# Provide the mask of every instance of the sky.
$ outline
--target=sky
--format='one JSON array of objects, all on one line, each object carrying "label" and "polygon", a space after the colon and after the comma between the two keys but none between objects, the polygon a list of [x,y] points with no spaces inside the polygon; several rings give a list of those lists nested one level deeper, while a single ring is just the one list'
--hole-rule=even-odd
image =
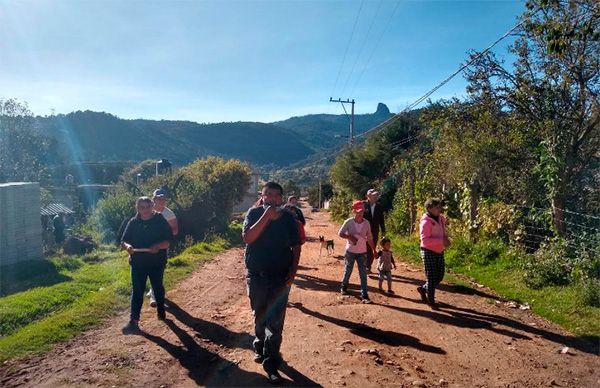
[{"label": "sky", "polygon": [[[329,98],[356,99],[356,113],[374,113],[378,102],[385,102],[393,113],[400,111],[456,70],[465,61],[469,50],[484,49],[515,25],[525,5],[523,0],[435,1],[378,0],[318,1],[132,1],[0,0],[0,98],[15,98],[26,103],[35,114],[44,115],[82,110],[105,111],[123,118],[189,120],[198,122],[251,121],[269,122],[312,113],[343,114],[341,106],[329,102]],[[460,75],[432,96],[433,100],[464,95],[465,82]],[[506,54],[506,41],[493,50],[502,56]]]}]

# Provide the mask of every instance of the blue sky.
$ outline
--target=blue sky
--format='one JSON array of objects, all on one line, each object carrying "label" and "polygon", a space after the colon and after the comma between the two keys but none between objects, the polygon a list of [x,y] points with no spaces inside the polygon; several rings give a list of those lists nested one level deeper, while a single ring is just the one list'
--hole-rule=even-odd
[{"label": "blue sky", "polygon": [[[106,111],[124,118],[178,119],[205,122],[249,120],[267,122],[310,113],[342,113],[339,104],[328,103],[329,96],[356,99],[356,113],[373,112],[380,101],[386,103],[392,111],[399,111],[458,68],[469,49],[483,49],[514,25],[524,6],[524,1],[391,1],[385,0],[343,1],[9,1],[0,0],[0,98],[17,98],[28,103],[34,113],[44,115],[81,110]],[[463,95],[465,82],[460,76],[434,95],[432,99]],[[494,51],[504,53],[504,45]]]}]

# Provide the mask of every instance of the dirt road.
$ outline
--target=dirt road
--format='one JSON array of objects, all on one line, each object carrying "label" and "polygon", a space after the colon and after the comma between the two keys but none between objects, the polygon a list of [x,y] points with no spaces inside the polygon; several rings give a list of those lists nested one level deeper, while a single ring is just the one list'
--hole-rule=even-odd
[{"label": "dirt road", "polygon": [[[508,308],[489,292],[481,289],[467,294],[464,289],[443,285],[436,298],[444,304],[437,312],[421,303],[415,288],[424,279],[420,270],[401,263],[394,273],[394,297],[378,293],[376,278],[369,279],[372,305],[360,304],[357,271],[352,275],[351,296],[339,296],[339,283],[343,270],[343,241],[335,237],[338,226],[330,222],[327,213],[306,213],[308,242],[304,245],[299,275],[292,290],[286,320],[282,353],[287,363],[282,372],[288,386],[446,386],[537,387],[541,386],[586,387],[600,386],[600,359],[597,346],[576,339],[528,311]],[[267,386],[261,366],[252,362],[252,318],[245,292],[243,250],[236,247],[216,257],[168,293],[167,322],[156,321],[153,310],[145,305],[141,326],[144,334],[125,336],[119,330],[128,318],[125,312],[101,328],[89,331],[71,342],[57,346],[47,354],[3,365],[0,370],[0,386],[83,386],[87,385],[116,386],[124,385],[162,387],[206,385],[211,386]],[[318,234],[335,239],[335,255],[319,255]],[[564,355],[558,352],[564,345],[570,348]]]}]

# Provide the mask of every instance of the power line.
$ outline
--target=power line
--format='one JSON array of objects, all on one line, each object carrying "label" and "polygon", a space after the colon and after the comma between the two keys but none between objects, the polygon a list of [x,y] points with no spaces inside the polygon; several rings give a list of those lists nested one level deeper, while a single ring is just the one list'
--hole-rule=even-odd
[{"label": "power line", "polygon": [[397,10],[401,0],[398,0],[395,5],[383,29],[371,51],[369,56],[363,68],[353,86],[352,90],[350,94],[352,95],[363,76],[375,53],[383,37]]},{"label": "power line", "polygon": [[354,35],[356,28],[361,12],[364,2],[364,0],[362,0],[358,9],[353,26],[343,57],[340,67],[338,71],[334,85],[330,94],[330,96],[332,96],[335,90],[345,63],[346,57]]},{"label": "power line", "polygon": [[380,9],[383,2],[383,0],[380,0],[378,6],[371,22],[369,26],[366,34],[360,47],[357,55],[342,89],[340,94],[343,94],[352,76],[357,63],[361,56],[363,50],[365,46]]},{"label": "power line", "polygon": [[356,136],[357,137],[364,136],[370,133],[381,129],[398,119],[399,115],[408,112],[425,100],[459,74],[464,70],[471,65],[507,37],[514,31],[522,25],[524,24],[525,20],[522,20],[506,32],[499,38],[485,49],[474,56],[457,70],[426,93],[401,111],[382,123]]},{"label": "power line", "polygon": [[[449,76],[401,111],[395,114],[390,118],[366,131],[356,135],[354,139],[360,138],[376,131],[381,130],[392,123],[399,119],[403,114],[408,112],[425,100],[473,63],[484,55],[518,28],[524,24],[525,20],[522,20],[506,32],[499,38],[486,48],[473,57],[456,71]],[[316,164],[338,155],[346,149],[345,145],[339,148],[328,155],[311,163]],[[422,136],[426,135],[432,132],[430,129],[429,131],[423,132]],[[303,162],[301,161],[296,164]]]}]

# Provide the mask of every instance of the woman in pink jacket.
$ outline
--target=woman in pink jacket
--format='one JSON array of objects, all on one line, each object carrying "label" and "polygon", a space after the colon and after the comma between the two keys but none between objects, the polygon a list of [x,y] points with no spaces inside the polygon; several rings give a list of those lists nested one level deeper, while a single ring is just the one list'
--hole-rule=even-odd
[{"label": "woman in pink jacket", "polygon": [[436,308],[435,299],[435,289],[442,280],[445,272],[444,251],[450,244],[447,233],[445,217],[441,213],[441,200],[434,198],[430,198],[425,203],[426,213],[421,217],[420,224],[420,253],[424,266],[426,278],[426,282],[423,286],[419,286],[417,289],[423,301],[429,304],[432,308]]}]

